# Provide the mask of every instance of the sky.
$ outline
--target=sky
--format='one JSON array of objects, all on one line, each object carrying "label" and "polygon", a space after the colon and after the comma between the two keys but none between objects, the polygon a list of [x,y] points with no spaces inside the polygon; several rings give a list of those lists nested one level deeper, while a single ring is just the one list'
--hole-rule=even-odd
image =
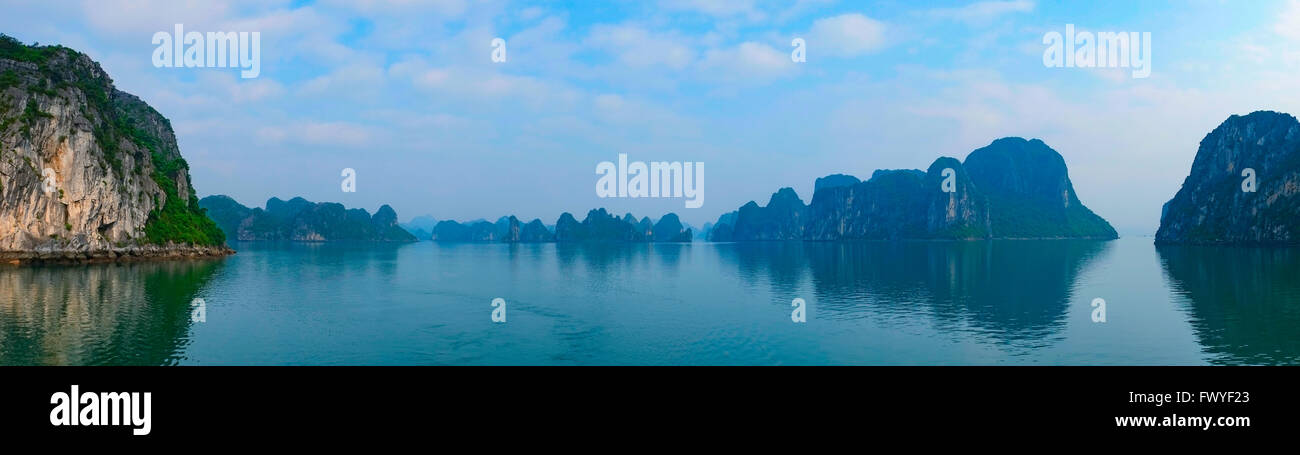
[{"label": "sky", "polygon": [[[1262,110],[1300,112],[1300,1],[1033,1],[639,0],[635,1],[383,0],[116,1],[0,0],[0,31],[27,43],[64,44],[98,60],[120,89],[139,96],[171,120],[199,195],[226,194],[249,206],[262,206],[270,196],[337,202],[371,211],[390,203],[403,221],[419,215],[461,220],[515,215],[551,223],[565,210],[581,218],[592,207],[656,218],[670,211],[697,227],[754,199],[762,205],[780,187],[792,187],[808,203],[816,177],[840,172],[867,178],[876,169],[925,168],[941,155],[960,158],[1002,136],[1038,137],[1063,155],[1079,199],[1126,235],[1154,234],[1162,205],[1179,189],[1202,138],[1230,115]],[[598,198],[596,164],[616,160],[621,152],[631,161],[705,162],[703,207],[687,208],[681,198]],[[257,78],[241,78],[239,69],[154,67],[154,33],[172,31],[176,23],[196,32],[260,32],[262,70]],[[1045,33],[1065,33],[1067,23],[1082,31],[1151,33],[1151,76],[1135,79],[1127,68],[1064,68],[1044,66]],[[343,168],[356,170],[356,192],[341,191]],[[492,62],[492,40],[505,39],[506,61]],[[804,39],[806,62],[792,62],[793,39]]]}]

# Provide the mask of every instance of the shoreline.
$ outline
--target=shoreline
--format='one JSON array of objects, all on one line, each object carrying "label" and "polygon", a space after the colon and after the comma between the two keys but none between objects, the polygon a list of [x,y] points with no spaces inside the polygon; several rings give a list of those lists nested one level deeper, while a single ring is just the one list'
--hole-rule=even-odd
[{"label": "shoreline", "polygon": [[20,251],[0,251],[0,265],[14,266],[35,265],[73,265],[107,263],[221,258],[235,254],[236,250],[223,246],[169,245],[139,245],[119,248],[92,250],[43,249]]}]

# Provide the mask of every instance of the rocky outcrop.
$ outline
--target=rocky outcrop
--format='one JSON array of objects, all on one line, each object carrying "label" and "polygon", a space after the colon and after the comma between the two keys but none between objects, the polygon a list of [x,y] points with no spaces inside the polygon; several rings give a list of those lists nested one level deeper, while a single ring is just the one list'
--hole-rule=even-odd
[{"label": "rocky outcrop", "polygon": [[556,240],[554,234],[549,231],[540,219],[534,219],[521,228],[518,241],[522,243],[534,243],[553,242]]},{"label": "rocky outcrop", "polygon": [[818,191],[828,188],[852,186],[862,182],[858,178],[850,175],[840,174],[834,174],[816,179],[814,189],[814,194]]},{"label": "rocky outcrop", "polygon": [[207,196],[198,203],[206,209],[229,238],[241,241],[290,241],[313,242],[341,241],[412,242],[418,240],[398,225],[396,212],[389,205],[383,205],[373,216],[363,209],[348,209],[337,203],[314,203],[298,197],[285,201],[274,197],[267,201],[265,209],[245,207],[226,195]]},{"label": "rocky outcrop", "polygon": [[[807,207],[792,188],[782,188],[771,196],[767,205],[761,207],[752,201],[741,207],[737,212],[735,222],[731,227],[729,235],[724,233],[723,237],[729,237],[731,241],[754,241],[799,239],[803,236],[806,220]],[[721,221],[714,228],[715,233],[720,229]]]},{"label": "rocky outcrop", "polygon": [[1081,238],[1112,239],[1118,236],[1108,223],[1078,202],[1061,156],[1040,141],[1006,137],[971,153],[964,163],[948,156],[937,159],[927,170],[878,170],[868,180],[856,183],[854,178],[838,174],[818,179],[812,201],[805,207],[791,188],[782,188],[764,208],[750,201],[734,214],[725,215],[714,225],[709,238],[713,241],[809,240],[816,241],[934,239],[960,240],[999,238]]},{"label": "rocky outcrop", "polygon": [[408,222],[399,224],[400,226],[419,240],[432,240],[432,232],[438,221],[432,217],[427,215],[422,215],[414,218]]},{"label": "rocky outcrop", "polygon": [[111,79],[98,64],[83,54],[60,46],[27,46],[0,34],[0,257],[8,261],[43,260],[111,260],[126,258],[230,254],[222,231],[202,211],[190,181],[188,165],[181,155],[169,121],[137,97],[116,89]]},{"label": "rocky outcrop", "polygon": [[570,213],[565,212],[557,219],[555,231],[555,237],[557,242],[565,242],[580,241],[586,239],[586,230],[584,225],[576,220]]},{"label": "rocky outcrop", "polygon": [[684,228],[678,216],[672,212],[663,216],[653,227],[653,240],[656,242],[691,242],[693,238],[692,230]]},{"label": "rocky outcrop", "polygon": [[463,224],[452,220],[444,220],[436,224],[431,236],[431,240],[441,242],[486,242],[497,241],[502,238],[498,234],[496,225],[485,221],[481,221]]},{"label": "rocky outcrop", "polygon": [[968,155],[964,164],[976,188],[988,196],[992,236],[999,238],[1076,238],[1113,239],[1119,237],[1110,224],[1083,205],[1075,194],[1063,157],[1039,139],[1003,138]]},{"label": "rocky outcrop", "polygon": [[[941,157],[930,166],[926,174],[926,182],[923,186],[926,203],[925,211],[926,216],[925,237],[937,239],[979,239],[992,237],[992,230],[988,197],[975,186],[962,163],[955,158]],[[951,179],[951,188],[945,188],[945,179]]]},{"label": "rocky outcrop", "polygon": [[433,232],[433,240],[441,242],[496,242],[519,243],[570,242],[688,242],[692,240],[693,232],[684,228],[677,216],[671,213],[662,217],[658,223],[653,223],[649,217],[638,219],[629,213],[619,218],[602,208],[589,211],[585,219],[580,222],[569,213],[564,213],[559,217],[553,230],[547,227],[539,218],[524,224],[514,216],[502,217],[495,223],[480,221],[461,223],[453,221],[445,221],[438,223]]},{"label": "rocky outcrop", "polygon": [[625,218],[621,219],[608,213],[604,208],[590,210],[582,223],[581,237],[557,238],[558,241],[614,242],[643,242],[647,240],[645,233],[638,226],[635,222],[635,218],[628,214]]},{"label": "rocky outcrop", "polygon": [[1292,115],[1260,110],[1245,116],[1233,115],[1208,134],[1200,143],[1189,174],[1179,191],[1163,208],[1156,242],[1170,244],[1300,244],[1300,123]]},{"label": "rocky outcrop", "polygon": [[706,238],[710,241],[717,242],[728,242],[733,241],[734,226],[738,217],[738,211],[733,211],[721,215],[717,223],[712,225]]}]

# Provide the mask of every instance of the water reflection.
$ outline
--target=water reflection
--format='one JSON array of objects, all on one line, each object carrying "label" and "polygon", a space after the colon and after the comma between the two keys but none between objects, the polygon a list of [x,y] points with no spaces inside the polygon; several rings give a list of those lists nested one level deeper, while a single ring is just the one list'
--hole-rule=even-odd
[{"label": "water reflection", "polygon": [[223,259],[130,263],[66,267],[0,267],[0,365],[164,365],[178,363],[188,340],[191,318],[191,302],[222,265]]},{"label": "water reflection", "polygon": [[879,316],[907,318],[906,324],[926,317],[941,330],[972,332],[996,341],[1031,348],[1053,340],[1064,326],[1076,279],[1081,270],[1109,247],[1108,242],[1051,240],[1041,241],[943,242],[765,243],[745,243],[722,249],[722,257],[735,264],[741,276],[752,281],[764,276],[771,280],[774,294],[791,295],[805,276],[810,276],[820,318],[851,319]]},{"label": "water reflection", "polygon": [[1173,293],[1183,299],[1194,331],[1212,364],[1300,364],[1300,337],[1295,336],[1300,323],[1300,263],[1300,248],[1273,248],[1157,245],[1157,252]]}]

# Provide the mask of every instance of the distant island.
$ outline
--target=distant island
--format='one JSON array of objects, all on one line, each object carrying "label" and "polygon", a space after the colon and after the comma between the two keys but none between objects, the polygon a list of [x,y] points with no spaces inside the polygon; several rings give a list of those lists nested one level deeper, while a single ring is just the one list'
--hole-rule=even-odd
[{"label": "distant island", "polygon": [[1267,111],[1258,111],[1244,116],[1232,115],[1202,139],[1188,175],[1179,191],[1164,205],[1155,241],[1162,244],[1300,244],[1300,122],[1289,114]]},{"label": "distant island", "polygon": [[181,156],[170,121],[137,97],[118,90],[99,64],[83,54],[62,46],[29,46],[0,33],[0,227],[0,259],[7,263],[108,261],[166,257],[223,256],[234,252],[225,245],[225,235],[200,207],[191,182],[188,163]]},{"label": "distant island", "polygon": [[274,197],[268,200],[265,208],[249,208],[224,195],[215,195],[203,198],[198,203],[215,221],[228,238],[243,241],[278,241],[324,242],[331,241],[407,242],[418,241],[416,237],[398,225],[396,212],[388,205],[381,206],[373,216],[363,209],[348,209],[338,203],[317,203],[298,197],[285,201]]},{"label": "distant island", "polygon": [[1114,239],[1119,237],[1110,224],[1083,205],[1074,192],[1063,157],[1041,141],[1013,137],[1000,139],[969,154],[964,162],[948,157],[940,157],[926,170],[878,170],[866,181],[840,174],[817,179],[811,203],[805,204],[791,188],[783,188],[772,195],[765,207],[752,201],[720,217],[708,233],[711,241],[767,241],[800,240],[816,241],[877,240],[1078,239]]},{"label": "distant island", "polygon": [[660,218],[658,222],[652,222],[648,216],[638,219],[629,213],[620,218],[609,213],[603,208],[590,210],[582,222],[566,212],[559,217],[552,231],[537,218],[523,225],[515,216],[500,217],[495,223],[484,221],[464,223],[446,220],[437,223],[431,234],[431,240],[441,242],[496,242],[519,243],[572,242],[691,242],[694,236],[691,229],[684,227],[676,214],[670,213]]},{"label": "distant island", "polygon": [[438,222],[434,217],[426,215],[422,215],[414,218],[406,223],[399,223],[399,225],[413,235],[419,240],[431,240],[433,231]]}]

